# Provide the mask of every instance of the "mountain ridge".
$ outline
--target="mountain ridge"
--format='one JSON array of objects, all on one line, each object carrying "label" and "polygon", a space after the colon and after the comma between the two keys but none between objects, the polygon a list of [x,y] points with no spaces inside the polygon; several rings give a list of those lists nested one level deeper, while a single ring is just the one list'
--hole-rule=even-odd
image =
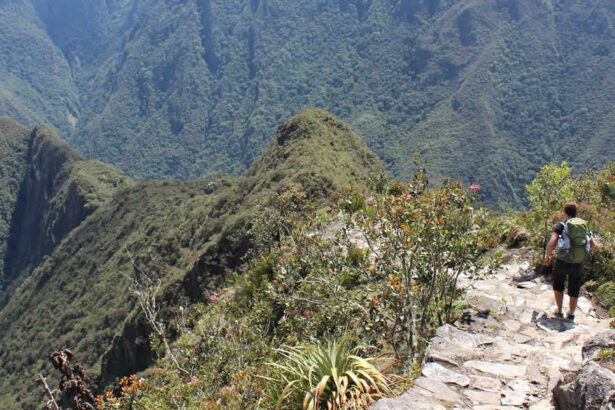
[{"label": "mountain ridge", "polygon": [[[82,363],[102,387],[119,377],[141,371],[153,362],[149,336],[150,330],[138,310],[128,277],[138,270],[159,277],[163,284],[163,315],[170,315],[174,308],[206,301],[208,293],[216,289],[242,261],[242,257],[251,246],[248,231],[260,203],[289,184],[304,183],[310,200],[325,202],[331,192],[342,190],[350,182],[362,186],[368,184],[371,174],[384,172],[379,161],[349,127],[325,112],[308,108],[295,116],[278,130],[279,141],[284,139],[287,157],[279,161],[261,160],[259,169],[244,177],[186,181],[144,181],[126,184],[104,200],[60,241],[49,255],[15,288],[0,312],[0,356],[5,364],[0,372],[0,406],[30,406],[37,402],[36,395],[24,395],[25,391],[36,391],[34,376],[37,372],[52,373],[47,356],[60,345],[65,345],[82,354]],[[341,158],[335,146],[355,145],[356,155],[344,151],[346,157]],[[321,168],[320,158],[337,159],[327,168]],[[312,138],[308,134],[325,144],[306,145]],[[296,132],[286,138],[290,123]],[[35,345],[24,345],[23,341],[37,339]],[[324,180],[332,181],[325,186],[317,187]],[[354,181],[343,181],[353,173]],[[303,164],[304,168],[295,169],[297,163]],[[272,152],[278,147],[274,140]],[[60,197],[65,190],[57,189]]]},{"label": "mountain ridge", "polygon": [[[345,120],[358,132],[396,178],[408,180],[415,170],[410,160],[416,150],[421,152],[433,176],[480,182],[485,203],[525,206],[523,189],[543,163],[567,161],[577,170],[605,164],[611,156],[612,69],[615,7],[600,1],[535,2],[530,0],[388,0],[360,1],[336,0],[315,3],[260,1],[231,3],[215,0],[157,3],[141,0],[128,0],[69,9],[68,1],[31,0],[18,6],[11,3],[0,8],[0,19],[3,23],[0,71],[8,75],[0,95],[0,111],[26,123],[51,122],[84,156],[112,163],[134,178],[187,179],[210,176],[219,171],[236,176],[244,172],[265,149],[276,124],[306,106],[319,106]],[[58,68],[40,77],[30,74],[47,65]],[[86,22],[92,22],[91,38],[84,35]]]}]

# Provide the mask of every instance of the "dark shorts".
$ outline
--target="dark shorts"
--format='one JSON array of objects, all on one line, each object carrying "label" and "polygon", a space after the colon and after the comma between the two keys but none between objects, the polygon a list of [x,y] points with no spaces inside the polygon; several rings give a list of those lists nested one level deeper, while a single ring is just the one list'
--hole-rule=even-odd
[{"label": "dark shorts", "polygon": [[568,295],[572,297],[578,297],[580,292],[580,288],[583,282],[584,276],[584,263],[576,264],[572,264],[558,259],[555,264],[553,275],[553,289],[556,291],[563,292],[566,287],[566,281],[568,281]]}]

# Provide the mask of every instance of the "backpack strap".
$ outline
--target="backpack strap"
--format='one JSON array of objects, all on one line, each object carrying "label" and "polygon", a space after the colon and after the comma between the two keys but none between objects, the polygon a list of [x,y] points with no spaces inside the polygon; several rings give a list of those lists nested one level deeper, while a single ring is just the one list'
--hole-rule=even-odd
[{"label": "backpack strap", "polygon": [[562,231],[561,236],[567,235],[567,224],[569,220],[569,219],[564,221],[560,221],[560,225],[561,223],[563,228]]}]

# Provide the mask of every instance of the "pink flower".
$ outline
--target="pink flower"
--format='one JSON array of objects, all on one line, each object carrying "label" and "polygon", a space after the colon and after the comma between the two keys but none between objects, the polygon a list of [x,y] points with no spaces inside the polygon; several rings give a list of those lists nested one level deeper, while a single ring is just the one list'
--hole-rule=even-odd
[{"label": "pink flower", "polygon": [[276,279],[275,279],[271,282],[275,285],[278,285],[279,283],[280,282]]},{"label": "pink flower", "polygon": [[310,316],[310,312],[308,311],[304,311],[303,314],[306,318]]},{"label": "pink flower", "polygon": [[480,185],[477,183],[472,183],[470,187],[470,190],[475,191],[477,191],[481,189]]},{"label": "pink flower", "polygon": [[365,204],[368,206],[372,206],[375,205],[376,201],[376,198],[372,196],[370,196],[365,200]]},{"label": "pink flower", "polygon": [[210,296],[210,301],[213,303],[217,302],[217,296],[214,294]]}]

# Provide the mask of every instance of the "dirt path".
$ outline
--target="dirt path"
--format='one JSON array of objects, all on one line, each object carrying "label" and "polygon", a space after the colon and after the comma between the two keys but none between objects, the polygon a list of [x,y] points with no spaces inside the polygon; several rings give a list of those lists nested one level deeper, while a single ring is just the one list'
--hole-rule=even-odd
[{"label": "dirt path", "polygon": [[[373,410],[404,409],[552,409],[552,389],[566,373],[576,371],[582,367],[582,346],[586,340],[609,329],[609,319],[598,319],[595,309],[587,298],[580,297],[574,322],[551,318],[555,305],[551,286],[538,277],[519,282],[514,280],[528,270],[529,264],[519,251],[511,251],[511,260],[496,273],[481,280],[461,279],[460,285],[466,288],[470,315],[465,315],[466,322],[440,327],[431,343],[421,377],[416,380],[415,386],[399,397],[381,400],[373,406]],[[566,294],[563,305],[569,302]]]}]

